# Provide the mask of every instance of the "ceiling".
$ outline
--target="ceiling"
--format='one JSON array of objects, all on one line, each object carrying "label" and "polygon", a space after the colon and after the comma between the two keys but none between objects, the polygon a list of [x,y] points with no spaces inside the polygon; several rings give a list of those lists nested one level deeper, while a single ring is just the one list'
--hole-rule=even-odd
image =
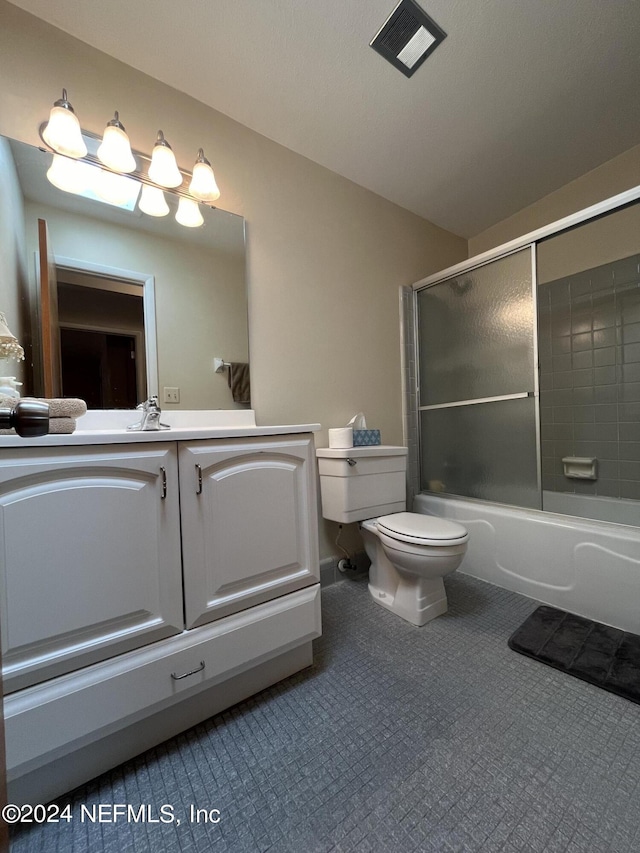
[{"label": "ceiling", "polygon": [[266,136],[462,237],[471,237],[640,142],[640,1],[626,0],[420,0],[420,5],[449,35],[409,80],[368,46],[396,4],[396,0],[137,0],[12,0],[15,4],[124,62],[188,94]]}]

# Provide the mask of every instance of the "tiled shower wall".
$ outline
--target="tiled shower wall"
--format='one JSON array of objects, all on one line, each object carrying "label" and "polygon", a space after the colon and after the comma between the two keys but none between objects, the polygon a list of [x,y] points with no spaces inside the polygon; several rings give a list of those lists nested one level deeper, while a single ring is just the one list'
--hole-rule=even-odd
[{"label": "tiled shower wall", "polygon": [[[541,427],[543,488],[548,490],[640,500],[640,254],[541,285],[538,290]],[[562,458],[567,456],[596,457],[598,461],[598,478],[594,481],[569,479],[564,476]]]}]

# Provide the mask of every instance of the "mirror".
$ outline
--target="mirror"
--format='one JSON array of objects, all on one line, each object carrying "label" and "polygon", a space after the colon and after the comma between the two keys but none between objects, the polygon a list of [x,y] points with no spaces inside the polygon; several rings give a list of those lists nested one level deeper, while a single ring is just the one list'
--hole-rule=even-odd
[{"label": "mirror", "polygon": [[[45,396],[43,361],[49,352],[40,332],[42,317],[52,307],[51,349],[60,369],[60,394],[83,397],[90,408],[126,408],[157,392],[162,408],[199,409],[247,408],[250,404],[242,393],[231,394],[228,363],[248,364],[248,312],[245,273],[244,220],[237,215],[200,205],[205,224],[198,228],[188,228],[176,223],[177,196],[164,191],[171,212],[165,218],[147,216],[136,207],[130,210],[56,189],[46,178],[53,154],[0,136],[0,308],[26,352],[25,363],[3,362],[0,373],[18,376],[24,383],[22,395]],[[48,271],[51,306],[43,304],[40,295],[41,279]],[[226,365],[215,372],[214,359],[222,360]]]}]

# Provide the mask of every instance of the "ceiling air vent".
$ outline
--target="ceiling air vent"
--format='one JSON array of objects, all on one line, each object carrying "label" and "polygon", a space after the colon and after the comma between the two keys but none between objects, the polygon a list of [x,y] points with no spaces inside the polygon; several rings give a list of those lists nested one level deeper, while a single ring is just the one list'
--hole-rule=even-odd
[{"label": "ceiling air vent", "polygon": [[370,44],[373,48],[406,76],[410,77],[424,61],[446,37],[446,33],[412,0],[402,0],[395,9]]}]

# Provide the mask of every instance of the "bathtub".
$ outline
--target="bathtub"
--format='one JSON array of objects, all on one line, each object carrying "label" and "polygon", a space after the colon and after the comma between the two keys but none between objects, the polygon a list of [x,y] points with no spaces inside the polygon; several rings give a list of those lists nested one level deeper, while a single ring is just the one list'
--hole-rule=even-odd
[{"label": "bathtub", "polygon": [[421,494],[414,498],[413,511],[453,519],[465,525],[470,533],[467,553],[458,571],[557,607],[633,633],[640,634],[640,529],[535,510],[526,510],[483,502]]}]

